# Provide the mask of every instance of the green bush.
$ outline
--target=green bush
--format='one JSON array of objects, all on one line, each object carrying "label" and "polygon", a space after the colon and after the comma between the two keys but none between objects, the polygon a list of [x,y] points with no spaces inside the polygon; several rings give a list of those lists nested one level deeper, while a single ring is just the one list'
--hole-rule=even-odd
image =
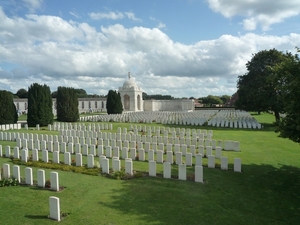
[{"label": "green bush", "polygon": [[21,183],[18,182],[20,181],[15,178],[11,177],[12,178],[5,178],[1,180],[0,181],[0,187],[13,186],[17,186]]}]

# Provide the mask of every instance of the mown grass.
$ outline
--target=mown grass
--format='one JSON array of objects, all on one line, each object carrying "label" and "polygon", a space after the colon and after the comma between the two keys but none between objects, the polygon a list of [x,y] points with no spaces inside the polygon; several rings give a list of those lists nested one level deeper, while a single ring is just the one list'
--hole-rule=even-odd
[{"label": "mown grass", "polygon": [[[269,129],[272,125],[273,116],[268,114],[254,116],[260,121],[267,125],[264,130],[252,130],[244,129],[240,130],[205,127],[200,128],[214,130],[214,139],[220,140],[233,140],[240,141],[241,152],[221,152],[228,157],[231,164],[236,156],[242,159],[242,173],[204,168],[204,184],[181,180],[144,177],[130,180],[115,180],[100,176],[90,176],[69,172],[59,171],[60,184],[67,187],[62,192],[57,193],[32,187],[9,187],[0,189],[0,206],[1,224],[53,224],[54,222],[48,219],[49,209],[48,196],[56,196],[60,198],[62,211],[70,214],[59,224],[283,224],[299,224],[300,218],[300,153],[299,145],[286,139],[279,138],[278,134]],[[147,170],[149,164],[145,162],[134,162],[134,169]],[[119,127],[129,127],[129,124],[114,123],[114,132]],[[0,158],[0,166],[4,163],[12,163],[6,158]],[[2,146],[15,144],[7,142],[0,142]],[[37,168],[33,168],[36,180]],[[47,179],[51,170],[46,170]],[[26,132],[48,132],[32,130]],[[21,174],[24,178],[24,168]],[[159,164],[157,170],[161,170]],[[174,166],[174,173],[177,172]]]}]

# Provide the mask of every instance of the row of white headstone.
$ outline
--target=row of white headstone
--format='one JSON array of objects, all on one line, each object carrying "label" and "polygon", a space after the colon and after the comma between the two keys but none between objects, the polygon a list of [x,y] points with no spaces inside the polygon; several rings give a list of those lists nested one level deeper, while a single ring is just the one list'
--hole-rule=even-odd
[{"label": "row of white headstone", "polygon": [[7,130],[17,130],[21,129],[21,124],[19,123],[15,123],[17,124],[4,124],[0,125],[0,130],[4,131]]},{"label": "row of white headstone", "polygon": [[[236,110],[200,110],[191,112],[181,111],[183,112],[178,111],[150,112],[127,112],[120,114],[112,115],[108,115],[104,114],[92,116],[80,117],[80,121],[88,122],[86,121],[95,122],[97,121],[106,122],[112,121],[117,122],[144,123],[150,123],[154,122],[164,124],[192,125],[204,125],[206,122],[209,125],[215,126],[217,124],[224,127],[227,123],[227,127],[238,128],[256,128],[261,128],[261,126],[248,112]],[[239,121],[242,123],[230,123],[230,121]],[[218,120],[225,122],[223,123],[214,122]],[[252,123],[243,123],[249,121],[250,118]]]},{"label": "row of white headstone", "polygon": [[[21,179],[20,166],[16,165],[13,165],[13,172],[11,176],[10,164],[3,164],[2,169],[3,173],[2,175],[0,171],[0,180],[6,178],[6,179],[11,178],[11,177],[17,179],[21,183]],[[50,189],[55,191],[59,191],[59,180],[58,173],[56,172],[50,172],[50,185],[51,183]],[[45,171],[41,169],[37,169],[37,178],[38,178],[37,182],[37,186],[40,187],[44,188],[45,186],[46,179],[45,178]],[[26,166],[25,171],[25,184],[29,185],[33,185],[33,175],[32,168]]]}]

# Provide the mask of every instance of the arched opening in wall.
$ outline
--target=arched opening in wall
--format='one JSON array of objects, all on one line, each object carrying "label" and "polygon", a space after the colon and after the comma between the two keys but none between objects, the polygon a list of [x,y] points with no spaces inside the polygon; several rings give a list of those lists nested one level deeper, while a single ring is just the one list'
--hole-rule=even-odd
[{"label": "arched opening in wall", "polygon": [[141,99],[140,95],[137,95],[137,108],[140,112],[141,108]]},{"label": "arched opening in wall", "polygon": [[129,110],[130,108],[130,99],[129,95],[125,94],[127,95],[124,95],[123,99],[124,97],[124,110]]}]

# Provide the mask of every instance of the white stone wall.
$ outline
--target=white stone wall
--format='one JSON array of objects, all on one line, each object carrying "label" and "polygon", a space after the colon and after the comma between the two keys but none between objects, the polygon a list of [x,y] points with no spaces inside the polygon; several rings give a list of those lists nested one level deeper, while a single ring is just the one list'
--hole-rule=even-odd
[{"label": "white stone wall", "polygon": [[[89,111],[96,112],[106,112],[106,98],[79,98],[78,101],[79,104],[78,105],[79,113],[86,112],[91,112]],[[28,104],[28,100],[26,99],[15,99],[13,100],[16,107],[19,111],[27,113]],[[57,114],[56,109],[56,99],[52,99],[53,106],[52,107],[52,111],[55,116]]]},{"label": "white stone wall", "polygon": [[194,100],[182,99],[178,99],[180,100],[144,100],[144,111],[187,111],[191,110],[194,111]]}]

